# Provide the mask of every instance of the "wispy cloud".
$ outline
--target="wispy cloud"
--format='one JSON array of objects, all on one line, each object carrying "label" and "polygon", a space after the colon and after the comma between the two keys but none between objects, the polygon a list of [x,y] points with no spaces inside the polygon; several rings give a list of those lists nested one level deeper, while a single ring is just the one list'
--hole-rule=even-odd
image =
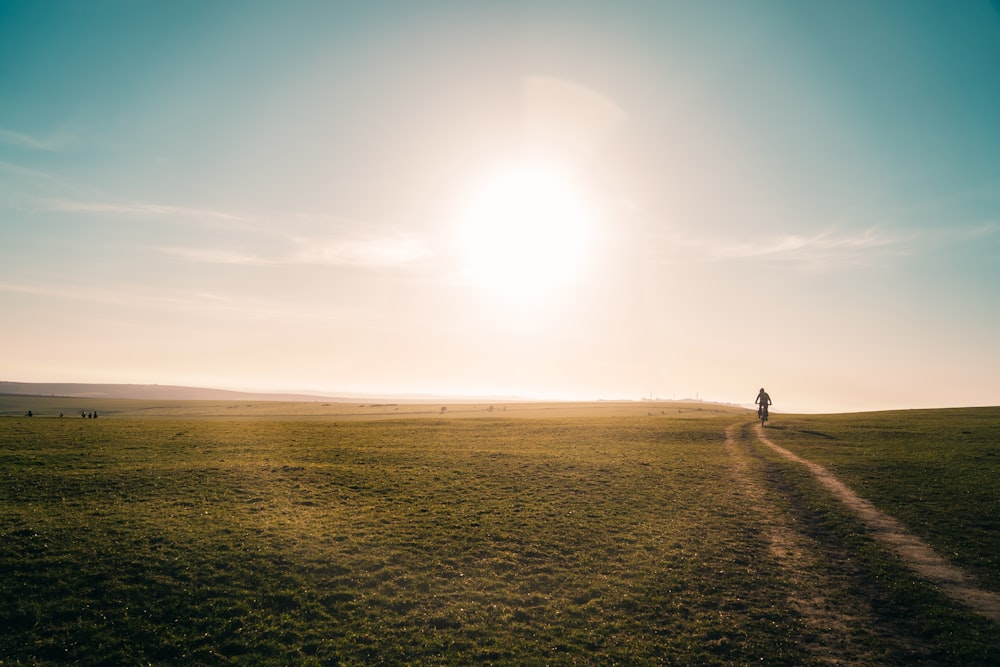
[{"label": "wispy cloud", "polygon": [[58,150],[60,145],[59,141],[52,139],[41,139],[17,132],[0,128],[0,143],[26,148],[39,151],[54,152]]},{"label": "wispy cloud", "polygon": [[962,241],[984,238],[1000,234],[1000,221],[994,221],[990,220],[971,227],[950,229],[951,230],[945,230],[945,234]]},{"label": "wispy cloud", "polygon": [[[302,246],[294,254],[303,256],[302,261],[318,261],[314,256],[318,253],[339,256],[344,262],[356,257],[367,263],[387,254],[394,258],[414,252],[415,240],[400,236],[389,239],[358,240],[347,242],[317,242],[310,238],[321,230],[333,227],[357,230],[370,229],[373,223],[332,215],[318,215],[300,212],[287,212],[256,214],[239,212],[218,208],[205,208],[148,202],[57,198],[49,198],[39,202],[39,206],[51,211],[87,215],[100,215],[187,225],[211,226],[222,229],[236,229],[269,236],[272,246],[277,236],[280,243]],[[249,262],[261,264],[276,261],[265,257],[247,258]],[[229,263],[235,263],[238,254],[226,251],[217,254],[222,258],[229,254]],[[210,252],[205,254],[205,261],[219,261]]]},{"label": "wispy cloud", "polygon": [[309,263],[348,266],[392,266],[411,263],[426,257],[429,253],[426,244],[417,237],[410,235],[399,235],[376,238],[342,240],[324,243],[314,243],[301,239],[297,239],[298,250],[291,256],[294,263]]},{"label": "wispy cloud", "polygon": [[262,266],[319,265],[350,267],[384,268],[409,264],[424,258],[430,254],[426,244],[414,236],[402,236],[318,242],[299,238],[294,240],[294,247],[285,253],[259,254],[215,248],[171,247],[158,248],[162,252],[187,261],[228,265]]},{"label": "wispy cloud", "polygon": [[73,286],[59,285],[5,283],[0,281],[0,294],[5,293],[26,295],[40,299],[53,299],[88,306],[108,306],[119,312],[134,310],[154,310],[161,314],[167,309],[181,313],[212,316],[230,319],[256,321],[274,319],[289,319],[319,321],[332,321],[351,317],[352,313],[329,308],[319,311],[306,304],[249,297],[243,294],[220,294],[205,292],[174,291],[130,285],[110,287],[99,284]]},{"label": "wispy cloud", "polygon": [[187,247],[162,247],[156,249],[160,252],[186,261],[202,263],[225,265],[270,266],[277,264],[274,260],[263,257],[231,250]]},{"label": "wispy cloud", "polygon": [[[138,302],[134,294],[130,294],[123,290],[110,290],[98,285],[81,286],[5,283],[0,282],[0,292],[28,295],[36,297],[59,299],[83,303],[97,303],[115,305],[124,305]],[[149,296],[144,294],[144,298]]]},{"label": "wispy cloud", "polygon": [[854,263],[872,255],[897,254],[902,252],[903,238],[892,237],[872,229],[853,234],[838,234],[830,232],[823,232],[810,236],[786,235],[760,241],[718,245],[711,251],[716,259],[761,258],[793,262],[837,261]]},{"label": "wispy cloud", "polygon": [[683,251],[683,259],[671,256],[670,263],[699,263],[748,260],[812,269],[828,269],[857,266],[894,256],[911,254],[912,235],[891,234],[875,228],[858,232],[850,233],[826,231],[810,235],[797,235],[793,234],[766,236],[751,240],[706,239],[680,235],[674,235],[667,247]]},{"label": "wispy cloud", "polygon": [[31,169],[12,163],[0,160],[0,170],[5,172],[40,180],[51,181],[56,180],[49,174]]},{"label": "wispy cloud", "polygon": [[688,264],[741,261],[813,271],[832,271],[879,264],[897,258],[931,254],[948,245],[986,242],[1000,235],[1000,222],[989,220],[978,224],[956,225],[943,225],[933,228],[915,228],[905,229],[881,226],[855,231],[829,230],[809,235],[764,235],[755,239],[727,239],[699,237],[678,233],[670,234],[662,245],[668,254],[662,261],[672,264]]},{"label": "wispy cloud", "polygon": [[165,219],[179,221],[213,221],[224,224],[231,223],[250,222],[250,219],[227,211],[138,202],[111,202],[53,199],[48,201],[48,207],[55,211],[79,213],[90,213],[147,218]]},{"label": "wispy cloud", "polygon": [[[261,238],[241,238],[242,249],[209,245],[193,246],[169,246],[154,248],[159,252],[192,262],[226,265],[261,266],[316,265],[370,267],[389,267],[410,264],[430,255],[427,244],[416,235],[394,232],[381,235],[358,236],[357,230],[371,225],[334,216],[317,217],[291,213],[277,219],[244,215],[222,210],[142,202],[123,202],[74,199],[49,199],[44,204],[49,210],[61,212],[113,216],[160,221],[168,223],[207,225],[218,228],[248,231]],[[323,225],[352,228],[352,238],[330,239],[328,231],[314,234]],[[255,245],[267,248],[259,251],[244,249]]]}]

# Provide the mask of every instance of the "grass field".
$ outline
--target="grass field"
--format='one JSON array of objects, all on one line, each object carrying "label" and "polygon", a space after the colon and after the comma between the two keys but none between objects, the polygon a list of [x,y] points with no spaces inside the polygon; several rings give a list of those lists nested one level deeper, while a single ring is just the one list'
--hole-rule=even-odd
[{"label": "grass field", "polygon": [[990,589],[1000,591],[1000,459],[1000,410],[992,408],[910,411],[814,417],[791,417],[768,431],[773,440],[828,468],[855,490],[910,527],[938,551],[982,580]]},{"label": "grass field", "polygon": [[[748,437],[738,455],[727,445],[725,430],[751,421],[747,410],[654,404],[555,406],[432,406],[417,416],[391,418],[396,406],[355,406],[310,416],[321,404],[268,414],[275,407],[161,406],[118,404],[103,403],[99,420],[49,417],[0,417],[0,659],[3,664],[560,664],[996,664],[1000,658],[997,626],[941,596],[875,543],[800,470],[767,454]],[[768,436],[803,456],[822,463],[997,591],[998,410],[803,417],[776,417]],[[780,555],[770,537],[777,516],[797,535],[797,560]],[[803,603],[823,596],[826,608]]]}]

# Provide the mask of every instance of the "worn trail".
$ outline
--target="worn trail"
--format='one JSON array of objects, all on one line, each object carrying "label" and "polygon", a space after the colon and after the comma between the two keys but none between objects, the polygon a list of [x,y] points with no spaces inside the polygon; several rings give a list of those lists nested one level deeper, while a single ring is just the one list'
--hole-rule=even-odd
[{"label": "worn trail", "polygon": [[770,499],[766,484],[761,477],[758,462],[752,454],[749,429],[735,423],[726,429],[725,447],[733,463],[734,492],[741,494],[760,514],[760,524],[770,555],[781,569],[783,578],[789,583],[788,600],[811,632],[812,638],[806,643],[817,662],[833,664],[871,664],[878,659],[865,644],[863,629],[872,623],[872,612],[866,602],[850,594],[845,584],[831,575],[833,571],[823,566],[833,556],[824,547],[802,532],[789,515]]},{"label": "worn trail", "polygon": [[820,483],[851,509],[879,541],[889,546],[897,555],[920,575],[939,587],[946,595],[1000,625],[1000,595],[980,588],[972,577],[936,553],[924,542],[899,521],[876,508],[871,502],[859,496],[822,466],[807,460],[772,442],[764,433],[759,423],[756,427],[758,440],[783,457],[806,467]]}]

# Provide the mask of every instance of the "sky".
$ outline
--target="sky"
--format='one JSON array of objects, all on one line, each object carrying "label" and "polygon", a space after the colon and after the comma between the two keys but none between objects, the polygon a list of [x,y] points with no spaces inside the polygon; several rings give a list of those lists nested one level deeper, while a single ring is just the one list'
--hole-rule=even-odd
[{"label": "sky", "polygon": [[0,0],[0,379],[21,382],[159,383],[251,390],[571,399],[693,398],[747,404],[765,386],[777,411],[829,412],[1000,404],[1000,2],[879,1],[341,2]]}]

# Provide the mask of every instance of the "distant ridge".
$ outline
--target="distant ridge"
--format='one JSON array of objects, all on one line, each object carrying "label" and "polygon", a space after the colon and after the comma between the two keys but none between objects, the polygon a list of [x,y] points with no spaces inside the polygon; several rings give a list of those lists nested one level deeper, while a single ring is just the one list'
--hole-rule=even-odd
[{"label": "distant ridge", "polygon": [[165,385],[69,383],[27,383],[0,381],[0,394],[35,396],[51,396],[79,398],[135,399],[158,400],[204,400],[301,401],[337,400],[333,397],[308,394],[278,393],[257,393],[205,388]]},{"label": "distant ridge", "polygon": [[0,395],[110,399],[175,400],[232,401],[266,401],[311,402],[317,401],[350,402],[377,400],[407,403],[441,402],[470,403],[488,401],[522,402],[535,399],[511,396],[443,396],[430,394],[380,395],[346,392],[333,394],[309,393],[253,392],[182,386],[149,384],[52,383],[27,383],[7,381],[0,381]]}]

